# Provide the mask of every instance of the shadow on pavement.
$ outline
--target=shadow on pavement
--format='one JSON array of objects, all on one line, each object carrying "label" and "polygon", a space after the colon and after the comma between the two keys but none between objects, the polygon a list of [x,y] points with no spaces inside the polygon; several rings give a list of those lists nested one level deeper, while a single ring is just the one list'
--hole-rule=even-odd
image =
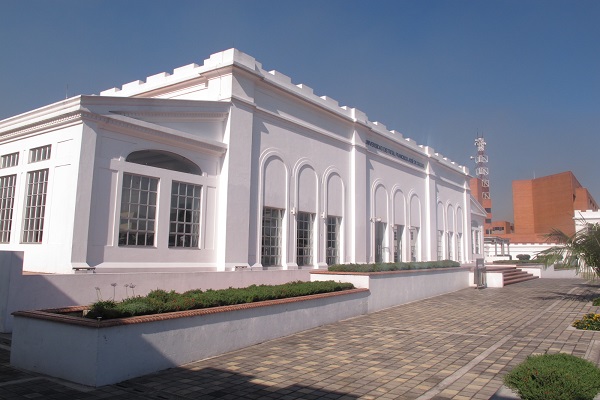
[{"label": "shadow on pavement", "polygon": [[[274,377],[271,386],[265,382],[265,378],[259,379],[253,376],[216,368],[205,368],[198,370],[193,370],[182,368],[174,368],[160,373],[137,378],[114,385],[142,396],[154,395],[158,398],[204,399],[208,400],[217,399],[275,399],[279,398],[292,399],[316,399],[320,398],[335,399],[357,399],[357,396],[341,392],[303,385],[293,383],[285,386],[285,382],[276,382],[278,378]],[[285,380],[285,370],[283,369],[279,375]],[[170,397],[174,395],[182,397]]]}]

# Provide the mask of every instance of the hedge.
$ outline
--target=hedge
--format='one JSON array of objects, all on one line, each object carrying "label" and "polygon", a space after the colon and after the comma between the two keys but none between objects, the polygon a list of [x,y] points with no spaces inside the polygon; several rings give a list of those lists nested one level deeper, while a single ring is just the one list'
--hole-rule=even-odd
[{"label": "hedge", "polygon": [[571,400],[575,399],[584,400],[592,400],[600,391],[600,369],[590,362],[568,354],[545,354],[543,355],[530,356],[506,375],[504,379],[505,384],[516,391],[523,400]]},{"label": "hedge", "polygon": [[254,285],[244,288],[232,288],[217,290],[191,290],[181,294],[174,291],[167,291],[159,289],[151,291],[147,296],[138,296],[129,298],[119,302],[111,300],[101,300],[92,304],[85,317],[95,319],[100,318],[104,319],[123,318],[127,317],[206,308],[239,304],[295,297],[353,289],[355,287],[350,283],[346,283],[330,281],[307,282],[297,281],[280,285]]},{"label": "hedge", "polygon": [[413,270],[418,270],[440,268],[455,268],[460,266],[460,263],[449,260],[443,260],[441,261],[419,262],[408,262],[368,264],[341,264],[329,266],[328,270],[335,272],[383,272],[390,271]]}]

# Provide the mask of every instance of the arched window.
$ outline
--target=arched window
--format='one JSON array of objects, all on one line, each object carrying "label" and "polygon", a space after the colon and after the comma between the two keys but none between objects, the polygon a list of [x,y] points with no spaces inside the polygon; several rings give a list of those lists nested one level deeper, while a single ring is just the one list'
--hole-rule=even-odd
[{"label": "arched window", "polygon": [[126,159],[127,162],[175,171],[192,174],[201,175],[202,171],[196,164],[184,157],[170,152],[158,150],[140,150],[129,154]]},{"label": "arched window", "polygon": [[[192,182],[182,182],[171,179],[166,172],[155,171],[149,176],[136,173],[124,172],[122,182],[120,218],[119,225],[119,246],[138,246],[151,247],[160,246],[155,240],[160,211],[157,206],[160,190],[170,190],[170,196],[171,200],[169,209],[163,207],[163,219],[169,218],[168,248],[199,248],[202,193],[202,186]],[[126,159],[127,162],[183,173],[201,175],[202,171],[198,166],[186,158],[173,153],[157,150],[141,150],[129,154]],[[158,183],[163,179],[170,187]]]}]

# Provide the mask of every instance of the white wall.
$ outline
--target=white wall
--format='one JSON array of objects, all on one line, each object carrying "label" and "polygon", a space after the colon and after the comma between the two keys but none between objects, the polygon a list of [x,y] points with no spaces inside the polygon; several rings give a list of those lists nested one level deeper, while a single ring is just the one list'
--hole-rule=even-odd
[{"label": "white wall", "polygon": [[[0,253],[0,332],[12,332],[12,312],[22,310],[32,310],[90,304],[100,299],[112,299],[119,300],[136,295],[144,295],[155,289],[172,290],[182,292],[193,289],[224,289],[230,287],[245,287],[255,284],[281,284],[298,280],[305,281],[310,280],[309,272],[305,270],[275,271],[258,271],[190,272],[185,269],[167,270],[160,272],[125,272],[66,274],[23,274],[23,252],[1,252]],[[134,288],[129,287],[133,284]]]},{"label": "white wall", "polygon": [[[0,170],[0,176],[16,175],[16,184],[12,223],[12,230],[9,243],[0,243],[0,250],[26,251],[27,255],[28,269],[40,272],[63,272],[70,271],[71,251],[75,234],[73,230],[76,224],[75,211],[78,198],[77,190],[78,168],[80,157],[86,157],[81,153],[82,143],[81,139],[83,124],[78,124],[46,130],[43,135],[33,135],[19,140],[3,143],[0,149],[1,155],[19,152],[19,162],[17,166]],[[22,243],[22,234],[26,200],[28,172],[48,169],[48,180],[42,240],[40,243]],[[51,146],[50,159],[33,163],[29,162],[29,153],[31,149],[47,145]]]},{"label": "white wall", "polygon": [[325,281],[332,280],[352,283],[356,288],[367,288],[371,291],[368,300],[368,312],[375,312],[387,308],[463,289],[469,287],[469,267],[431,270],[398,271],[389,273],[354,275],[350,273],[335,273],[317,272],[310,275],[311,281]]},{"label": "white wall", "polygon": [[[444,231],[442,258],[458,258],[456,234],[462,228],[461,262],[471,262],[470,245],[471,207],[468,185],[468,170],[426,146],[422,146],[377,122],[372,122],[359,110],[341,106],[332,98],[316,96],[310,87],[293,84],[290,78],[278,72],[262,70],[262,65],[250,56],[233,49],[212,55],[203,65],[189,65],[176,69],[172,74],[162,73],[103,92],[101,96],[81,96],[0,123],[0,131],[22,127],[19,139],[0,143],[1,154],[15,147],[24,152],[31,146],[52,141],[58,153],[47,164],[52,166],[45,237],[41,246],[21,245],[15,240],[0,249],[26,251],[26,270],[49,272],[70,272],[72,267],[117,268],[190,267],[224,271],[240,266],[261,268],[262,209],[266,204],[284,210],[281,269],[297,268],[297,211],[314,213],[313,256],[308,268],[326,267],[326,215],[341,216],[340,262],[373,262],[375,258],[375,221],[385,222],[384,261],[393,261],[393,224],[404,225],[402,260],[410,260],[409,228],[418,228],[415,259],[421,261],[437,259],[437,230]],[[156,241],[150,248],[118,246],[122,176],[126,172],[160,178]],[[168,187],[174,179],[203,186],[201,246],[197,249],[171,249],[165,244],[169,226]],[[140,150],[168,151],[187,158],[202,168],[203,176],[181,173],[123,161],[131,152]],[[39,135],[26,136],[28,122],[55,124],[57,129],[38,127]],[[73,126],[62,126],[61,111],[74,114]],[[15,232],[19,232],[19,222],[15,220]]]}]

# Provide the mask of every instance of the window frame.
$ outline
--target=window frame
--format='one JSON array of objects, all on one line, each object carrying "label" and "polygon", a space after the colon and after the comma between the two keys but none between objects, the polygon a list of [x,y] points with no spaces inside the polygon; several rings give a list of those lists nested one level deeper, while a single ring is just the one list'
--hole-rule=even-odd
[{"label": "window frame", "polygon": [[[341,217],[330,215],[328,215],[326,221],[326,261],[327,265],[334,265],[340,263],[341,231]],[[336,228],[332,232],[330,229],[332,226]]]},{"label": "window frame", "polygon": [[[168,242],[168,248],[173,249],[200,249],[200,230],[202,217],[201,210],[203,191],[203,186],[201,185],[188,182],[184,182],[176,180],[172,180],[171,185],[171,193]],[[178,238],[192,238],[187,246],[184,239],[183,245],[178,245]],[[179,207],[181,197],[183,197],[186,209]],[[192,200],[192,208],[187,208],[188,200]],[[184,220],[180,222],[181,210],[184,214]],[[185,193],[181,193],[182,186],[186,186]],[[188,188],[192,188],[193,192],[190,197]],[[190,212],[191,214],[191,221],[186,220]],[[183,232],[179,231],[180,225],[184,227]],[[176,183],[178,187],[177,193],[174,193]],[[174,212],[177,219],[173,220]],[[187,232],[189,226],[191,232]],[[171,240],[174,235],[173,242]]]},{"label": "window frame", "polygon": [[296,262],[298,266],[312,266],[314,263],[314,229],[315,213],[299,212],[296,215]]},{"label": "window frame", "polygon": [[18,166],[19,162],[20,153],[18,152],[14,152],[12,153],[8,153],[1,156],[0,157],[0,169],[12,168],[13,167]]},{"label": "window frame", "polygon": [[[49,181],[49,168],[37,170],[27,172],[26,189],[24,201],[23,218],[23,222],[21,232],[21,243],[26,244],[40,244],[43,240],[43,236],[45,216],[45,210],[46,206]],[[31,181],[40,174],[44,174],[42,180]]]},{"label": "window frame", "polygon": [[48,160],[51,158],[52,145],[50,143],[46,145],[37,147],[29,149],[29,153],[28,162],[30,164]]},{"label": "window frame", "polygon": [[[261,264],[266,267],[273,266],[282,266],[282,246],[283,220],[284,210],[282,209],[271,207],[263,207],[261,219]],[[275,226],[270,225],[267,227],[265,223],[267,220],[276,222]],[[270,235],[265,235],[267,228]]]},{"label": "window frame", "polygon": [[[118,218],[119,222],[117,242],[119,247],[148,248],[157,247],[157,222],[158,224],[157,212],[159,204],[160,183],[160,178],[147,175],[123,171],[121,186],[121,198]],[[131,186],[133,183],[133,178],[140,177],[140,186],[144,179],[148,179],[148,190],[142,190],[141,185],[139,188],[129,187],[129,197],[126,201],[125,194],[127,175],[131,176]],[[130,216],[132,209],[136,204],[138,208],[136,215],[145,214],[144,219],[137,216]],[[139,194],[137,203],[131,203],[131,194],[138,190]],[[143,244],[138,244],[139,234],[146,235]],[[129,243],[129,239],[130,235],[134,235],[135,243]],[[147,193],[147,201],[142,203],[143,197],[142,193]],[[155,201],[153,205],[150,202],[152,198],[151,193],[154,193]],[[130,228],[132,221],[136,226],[135,230]],[[128,230],[122,230],[123,224],[127,224]],[[128,209],[124,210],[124,202],[127,201]],[[151,190],[153,181],[155,181],[155,190]],[[140,223],[147,227],[140,230]],[[125,243],[122,243],[122,235],[124,235]],[[123,215],[125,211],[128,214],[124,219]],[[144,209],[146,207],[145,213],[141,213]],[[151,223],[152,229],[148,228]],[[148,244],[151,239],[152,244]]]},{"label": "window frame", "polygon": [[[16,187],[17,175],[15,174],[10,175],[0,176],[0,243],[10,243],[12,230],[12,225],[14,213],[14,208],[16,193]],[[5,181],[9,181],[9,185],[5,185]]]}]

